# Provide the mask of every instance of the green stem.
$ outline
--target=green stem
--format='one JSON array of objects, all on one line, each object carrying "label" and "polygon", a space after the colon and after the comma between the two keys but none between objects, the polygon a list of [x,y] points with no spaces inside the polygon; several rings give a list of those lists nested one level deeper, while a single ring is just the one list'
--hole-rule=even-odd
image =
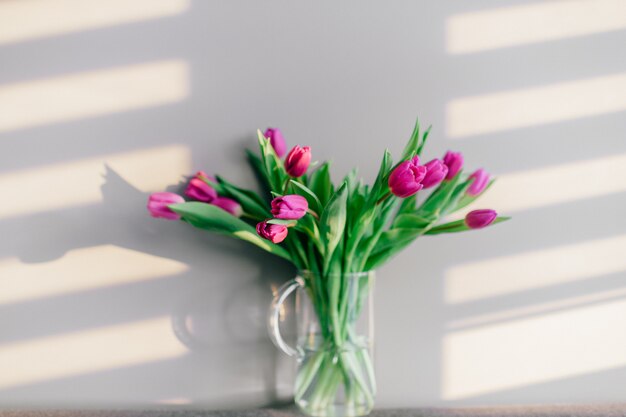
[{"label": "green stem", "polygon": [[311,215],[318,221],[320,220],[320,216],[313,210],[309,208],[307,211],[307,213],[309,213]]},{"label": "green stem", "polygon": [[327,361],[327,355],[325,350],[319,350],[298,370],[298,374],[296,378],[295,389],[295,399],[298,400],[303,397],[320,370]]},{"label": "green stem", "polygon": [[380,204],[392,195],[390,191],[389,191],[379,199],[376,203],[376,205],[378,205]]},{"label": "green stem", "polygon": [[288,177],[285,182],[282,188],[283,190],[283,195],[286,195],[288,190],[288,188],[290,184],[291,177]]}]

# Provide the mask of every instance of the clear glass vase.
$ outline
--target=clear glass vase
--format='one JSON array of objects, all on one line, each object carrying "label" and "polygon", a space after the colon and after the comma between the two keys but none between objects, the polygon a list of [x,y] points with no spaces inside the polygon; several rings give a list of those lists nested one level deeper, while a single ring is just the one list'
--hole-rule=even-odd
[{"label": "clear glass vase", "polygon": [[[324,276],[305,271],[299,273],[296,278],[282,286],[275,295],[269,312],[268,329],[272,340],[277,347],[297,359],[298,365],[294,395],[297,406],[306,414],[317,417],[340,416],[366,416],[373,408],[376,388],[373,361],[373,302],[374,272],[335,274]],[[295,348],[288,345],[281,336],[279,326],[284,301],[294,290],[296,294],[297,343]]]}]

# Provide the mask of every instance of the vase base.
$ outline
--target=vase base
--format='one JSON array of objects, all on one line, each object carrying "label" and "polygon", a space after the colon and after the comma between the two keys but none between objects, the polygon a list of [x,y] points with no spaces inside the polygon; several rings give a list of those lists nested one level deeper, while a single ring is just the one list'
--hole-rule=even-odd
[{"label": "vase base", "polygon": [[344,404],[339,404],[321,408],[313,408],[306,404],[296,403],[298,409],[305,414],[312,417],[360,417],[369,415],[372,410],[372,408],[365,406],[348,406]]}]

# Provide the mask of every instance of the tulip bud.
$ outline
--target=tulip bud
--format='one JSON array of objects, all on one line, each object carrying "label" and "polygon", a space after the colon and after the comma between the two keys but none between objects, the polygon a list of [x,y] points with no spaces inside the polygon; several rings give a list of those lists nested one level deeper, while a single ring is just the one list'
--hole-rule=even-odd
[{"label": "tulip bud", "polygon": [[200,178],[209,178],[204,175],[200,176],[201,172],[199,172],[195,178],[191,179],[185,191],[185,195],[186,195],[196,200],[204,202],[210,202],[217,197],[217,192],[210,186]]},{"label": "tulip bud", "polygon": [[210,204],[214,205],[228,212],[236,217],[241,217],[243,213],[243,210],[240,204],[236,201],[232,199],[225,197],[217,197],[211,201]]},{"label": "tulip bud", "polygon": [[427,170],[425,177],[422,181],[423,187],[425,189],[435,186],[442,182],[446,176],[448,172],[448,168],[442,161],[437,159],[432,160],[424,165]]},{"label": "tulip bud", "polygon": [[479,210],[475,210],[468,213],[465,218],[465,223],[468,227],[472,229],[476,229],[483,228],[489,225],[495,220],[497,216],[497,212],[495,210],[487,209],[481,209]]},{"label": "tulip bud", "polygon": [[271,224],[267,223],[267,221],[264,221],[257,224],[256,228],[258,235],[265,239],[272,241],[274,243],[280,243],[287,237],[288,233],[288,229],[285,225]]},{"label": "tulip bud", "polygon": [[278,128],[269,128],[265,131],[264,136],[269,139],[272,146],[277,156],[282,157],[286,152],[286,143],[283,136],[281,132]]},{"label": "tulip bud", "polygon": [[443,163],[447,166],[448,170],[447,174],[445,178],[447,180],[454,178],[461,169],[463,165],[463,157],[460,152],[456,152],[448,151],[445,155],[443,159]]},{"label": "tulip bud", "polygon": [[306,146],[305,147],[295,146],[289,153],[286,158],[285,163],[285,168],[288,174],[292,177],[299,177],[305,174],[307,170],[311,160],[311,156],[310,147]]},{"label": "tulip bud", "polygon": [[286,196],[274,198],[271,203],[271,213],[275,218],[287,220],[297,220],[306,215],[308,208],[308,202],[303,196],[297,195],[284,195]]},{"label": "tulip bud", "polygon": [[423,184],[421,183],[425,176],[428,168],[419,165],[419,157],[415,156],[410,160],[405,161],[399,164],[392,172],[389,177],[388,184],[392,193],[398,197],[405,198],[410,196],[416,193],[423,188]]},{"label": "tulip bud", "polygon": [[153,218],[164,218],[170,220],[176,220],[180,219],[180,215],[172,211],[172,210],[167,207],[172,204],[184,203],[185,201],[182,197],[176,194],[168,192],[158,192],[150,195],[148,201],[147,208]]},{"label": "tulip bud", "polygon": [[212,182],[217,182],[217,181],[214,177],[210,176],[203,171],[197,171],[195,175],[195,177],[202,180],[206,180],[207,179],[211,181]]},{"label": "tulip bud", "polygon": [[483,168],[477,170],[469,176],[469,179],[472,179],[472,182],[466,191],[466,194],[472,196],[476,196],[482,193],[488,185],[490,176]]}]

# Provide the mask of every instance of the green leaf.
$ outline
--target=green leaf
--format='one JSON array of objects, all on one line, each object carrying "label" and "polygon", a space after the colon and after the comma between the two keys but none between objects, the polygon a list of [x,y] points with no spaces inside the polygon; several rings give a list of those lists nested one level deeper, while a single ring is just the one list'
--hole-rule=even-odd
[{"label": "green leaf", "polygon": [[357,250],[355,263],[356,267],[355,271],[363,271],[367,260],[374,249],[381,235],[385,232],[385,228],[398,205],[400,201],[398,198],[392,197],[381,203],[382,207],[379,214],[376,215],[370,235],[363,238],[360,242]]},{"label": "green leaf", "polygon": [[319,198],[322,207],[325,207],[332,195],[334,191],[329,171],[329,163],[325,162],[316,170],[310,175],[309,187],[314,194]]},{"label": "green leaf", "polygon": [[416,239],[424,234],[436,219],[436,217],[425,218],[412,213],[406,213],[396,217],[392,228],[382,233],[374,245],[373,249],[366,249],[364,256],[368,256],[364,266],[365,270],[371,270],[381,265],[393,256],[412,243]]},{"label": "green leaf", "polygon": [[269,197],[271,190],[270,184],[264,165],[259,156],[254,153],[248,149],[246,149],[246,154],[250,165],[262,189],[263,193],[266,197]]},{"label": "green leaf", "polygon": [[428,218],[420,216],[416,214],[409,213],[407,214],[402,214],[396,217],[393,224],[393,228],[402,228],[419,229],[423,229],[429,227],[436,218]]},{"label": "green leaf", "polygon": [[362,211],[365,205],[366,200],[365,187],[360,185],[354,188],[353,192],[349,195],[348,202],[348,226],[349,230],[353,230],[357,225],[358,222],[365,220],[359,215]]},{"label": "green leaf", "polygon": [[401,161],[407,160],[411,158],[416,155],[418,147],[419,141],[419,132],[420,130],[419,119],[416,119],[415,126],[412,134],[410,139],[402,152]]},{"label": "green leaf", "polygon": [[306,198],[308,203],[312,210],[319,214],[322,211],[323,207],[321,202],[317,195],[310,189],[304,185],[297,182],[293,180],[290,180],[290,184],[301,192],[298,194]]},{"label": "green leaf", "polygon": [[392,246],[386,249],[379,252],[373,253],[369,256],[365,265],[364,270],[369,271],[374,270],[383,264],[393,256],[399,252],[411,243],[415,239],[408,239],[399,243],[395,246]]},{"label": "green leaf", "polygon": [[[355,167],[345,176],[343,182],[347,183],[347,194],[348,192],[347,201],[347,230],[352,230],[355,225],[355,222],[360,221],[359,216],[364,206],[365,201],[364,197],[358,193],[362,190],[361,183],[357,179],[358,171]],[[349,249],[350,244],[346,245]]]},{"label": "green leaf", "polygon": [[292,255],[293,262],[297,268],[301,270],[304,269],[309,270],[307,265],[308,259],[305,252],[301,242],[297,233],[289,233],[285,240],[283,241],[287,246]]},{"label": "green leaf", "polygon": [[315,219],[310,215],[306,215],[297,221],[294,229],[305,234],[308,241],[315,245],[315,247],[321,252],[319,253],[324,253],[324,248],[322,245],[320,233],[319,228]]},{"label": "green leaf", "polygon": [[364,268],[365,271],[373,271],[381,265],[391,256],[389,251],[385,252],[380,252],[372,255],[368,258]]},{"label": "green leaf", "polygon": [[439,216],[442,212],[448,202],[458,183],[461,177],[459,174],[452,179],[447,181],[443,181],[419,208],[417,214],[426,218]]},{"label": "green leaf", "polygon": [[283,162],[281,160],[277,155],[269,140],[258,130],[257,132],[261,155],[261,159],[265,168],[266,176],[268,179],[271,187],[273,191],[278,191],[280,192],[286,181],[289,178],[284,168]]},{"label": "green leaf", "polygon": [[218,233],[238,238],[253,244],[273,254],[293,262],[289,253],[284,248],[258,236],[254,227],[216,206],[199,202],[187,202],[178,204],[168,205],[170,209],[181,216],[183,220],[196,227]]},{"label": "green leaf", "polygon": [[347,185],[345,182],[344,182],[331,199],[323,212],[320,221],[320,233],[326,247],[326,257],[328,263],[342,237],[344,232],[346,221]]},{"label": "green leaf", "polygon": [[274,218],[266,221],[269,224],[273,224],[289,226],[294,226],[298,223],[297,222],[296,220],[292,220],[278,219]]},{"label": "green leaf", "polygon": [[344,267],[348,271],[356,272],[361,271],[364,260],[369,254],[373,247],[389,221],[390,216],[397,207],[399,201],[396,197],[391,197],[377,204],[367,206],[362,209],[360,203],[353,198],[349,203],[349,212],[348,216],[349,230],[347,234],[346,253],[346,257]]},{"label": "green leaf", "polygon": [[382,233],[376,245],[372,251],[372,255],[376,255],[378,253],[386,251],[388,249],[412,242],[414,240],[420,235],[422,234],[422,230],[410,228],[393,228]]},{"label": "green leaf", "polygon": [[265,202],[263,200],[258,194],[253,191],[240,188],[230,183],[218,176],[216,176],[217,179],[222,188],[220,194],[237,200],[241,205],[245,213],[249,214],[259,221],[271,216],[270,213]]},{"label": "green leaf", "polygon": [[358,174],[358,170],[357,168],[353,168],[344,178],[343,182],[347,182],[348,192],[350,196],[353,193],[355,189],[358,185],[358,183],[356,179]]},{"label": "green leaf", "polygon": [[[451,222],[437,226],[427,231],[426,234],[431,235],[446,233],[455,233],[464,231],[475,230],[481,230],[479,229],[472,229],[468,227],[465,223],[464,219]],[[498,216],[488,227],[492,226],[499,223],[506,221],[510,219],[510,217]]]},{"label": "green leaf", "polygon": [[461,182],[460,178],[459,181],[455,187],[444,207],[442,207],[441,211],[441,215],[443,216],[452,212],[453,212],[458,205],[463,196],[464,196],[467,189],[471,184],[471,180],[467,179]]},{"label": "green leaf", "polygon": [[375,204],[388,190],[387,180],[393,164],[392,157],[390,151],[386,149],[375,181],[372,187],[370,194],[369,200],[369,204]]},{"label": "green leaf", "polygon": [[428,127],[428,128],[424,133],[420,144],[416,151],[417,155],[421,155],[423,148],[424,147],[430,132],[432,127],[432,125]]},{"label": "green leaf", "polygon": [[492,179],[481,193],[475,196],[471,196],[463,193],[461,197],[455,207],[451,208],[449,212],[453,212],[461,209],[467,206],[472,203],[486,192],[492,185],[496,180],[496,178]]},{"label": "green leaf", "polygon": [[394,230],[401,230],[395,234],[390,234],[383,241],[380,247],[377,246],[370,256],[368,258],[364,268],[365,271],[373,270],[383,264],[396,254],[411,244],[416,239],[423,234],[424,230],[410,229],[391,229]]},{"label": "green leaf", "polygon": [[373,224],[375,230],[383,229],[389,225],[392,216],[400,204],[402,199],[398,198],[394,196],[392,196],[380,204],[381,208],[379,213],[377,214]]},{"label": "green leaf", "polygon": [[409,197],[402,199],[397,215],[399,215],[407,213],[411,213],[415,212],[416,208],[417,196],[416,194]]}]

